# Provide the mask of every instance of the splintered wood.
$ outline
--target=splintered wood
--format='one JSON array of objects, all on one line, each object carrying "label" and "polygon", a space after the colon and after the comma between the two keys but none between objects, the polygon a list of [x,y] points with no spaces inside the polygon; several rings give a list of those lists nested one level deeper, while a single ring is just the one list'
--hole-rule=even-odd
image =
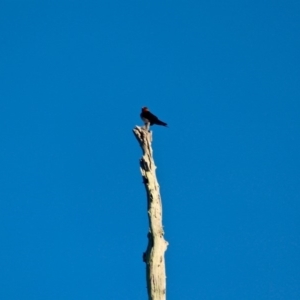
[{"label": "splintered wood", "polygon": [[147,248],[143,255],[143,260],[146,264],[146,273],[148,297],[149,300],[166,300],[166,284],[165,261],[164,255],[168,245],[168,243],[164,238],[164,234],[162,222],[162,205],[159,186],[156,176],[156,168],[153,157],[153,152],[151,144],[152,142],[152,132],[144,128],[136,126],[133,130],[133,132],[139,143],[144,154],[140,160],[140,168],[144,184],[146,189],[148,214],[149,223],[148,242]]}]

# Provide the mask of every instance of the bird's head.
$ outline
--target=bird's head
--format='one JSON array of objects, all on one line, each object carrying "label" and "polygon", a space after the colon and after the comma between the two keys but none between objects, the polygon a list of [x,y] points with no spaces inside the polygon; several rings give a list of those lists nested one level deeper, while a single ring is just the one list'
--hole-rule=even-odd
[{"label": "bird's head", "polygon": [[148,108],[146,107],[142,107],[142,112],[148,111]]}]

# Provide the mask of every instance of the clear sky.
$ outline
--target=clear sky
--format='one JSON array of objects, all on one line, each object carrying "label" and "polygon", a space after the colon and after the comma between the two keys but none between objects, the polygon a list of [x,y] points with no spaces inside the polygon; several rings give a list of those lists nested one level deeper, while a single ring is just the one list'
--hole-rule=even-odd
[{"label": "clear sky", "polygon": [[139,170],[140,148],[132,133],[132,127],[143,124],[139,117],[141,106],[147,106],[164,121],[169,124],[169,128],[153,127],[153,147],[163,202],[165,237],[169,244],[166,257],[168,299],[177,300],[300,300],[300,158],[300,80],[300,2],[296,0],[234,1],[41,1],[1,0],[0,8],[0,300],[102,299],[107,300],[147,299],[145,273],[142,255],[146,247],[148,229],[145,192]]}]

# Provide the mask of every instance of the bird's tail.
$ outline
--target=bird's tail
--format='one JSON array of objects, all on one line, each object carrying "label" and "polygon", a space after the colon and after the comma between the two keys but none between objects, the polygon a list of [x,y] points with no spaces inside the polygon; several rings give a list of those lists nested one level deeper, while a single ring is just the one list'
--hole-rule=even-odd
[{"label": "bird's tail", "polygon": [[167,123],[166,123],[162,121],[158,120],[157,124],[159,125],[166,126],[167,128]]}]

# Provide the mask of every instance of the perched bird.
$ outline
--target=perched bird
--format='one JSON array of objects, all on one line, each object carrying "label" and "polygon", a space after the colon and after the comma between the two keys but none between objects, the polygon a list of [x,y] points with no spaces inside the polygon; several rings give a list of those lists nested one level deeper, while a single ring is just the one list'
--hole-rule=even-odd
[{"label": "perched bird", "polygon": [[160,120],[154,115],[151,113],[147,107],[143,107],[140,115],[142,119],[145,123],[147,129],[148,128],[150,124],[150,126],[154,125],[154,124],[163,126],[167,126],[167,123],[164,122]]}]

